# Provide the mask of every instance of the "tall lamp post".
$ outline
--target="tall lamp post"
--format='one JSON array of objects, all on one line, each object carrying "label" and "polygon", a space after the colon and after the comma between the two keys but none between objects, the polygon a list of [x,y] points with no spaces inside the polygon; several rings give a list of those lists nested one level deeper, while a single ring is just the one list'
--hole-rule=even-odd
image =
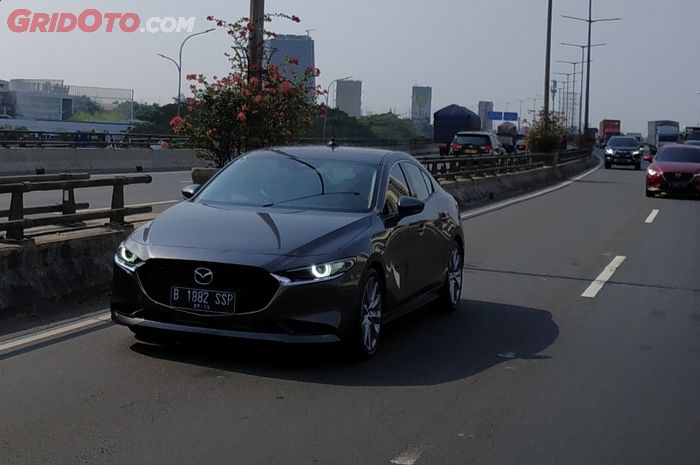
[{"label": "tall lamp post", "polygon": [[[577,67],[579,64],[583,65],[583,62],[575,62],[563,60],[557,60],[558,63],[568,64],[573,65],[573,81],[571,85],[572,92],[571,105],[570,112],[571,110],[571,125],[573,126],[575,120],[575,98],[577,79]],[[581,78],[583,80],[583,74]]]},{"label": "tall lamp post", "polygon": [[179,57],[178,61],[174,60],[174,59],[159,53],[158,56],[162,58],[170,61],[175,64],[178,72],[178,83],[177,106],[177,115],[181,117],[182,85],[182,68],[183,48],[187,41],[194,37],[205,34],[210,33],[216,29],[212,28],[198,33],[192,34],[185,38],[181,44],[179,51]]},{"label": "tall lamp post", "polygon": [[[583,103],[584,87],[583,70],[581,76],[581,86],[579,104],[579,133],[583,133]],[[573,44],[567,43],[561,43],[561,45],[571,47],[577,47],[581,49],[581,62],[585,64],[585,51],[588,47],[588,45]],[[605,46],[609,44],[605,43],[600,43],[596,44],[590,45],[591,48],[596,47]]]},{"label": "tall lamp post", "polygon": [[551,46],[552,24],[552,16],[553,0],[548,0],[547,32],[546,39],[546,55],[545,66],[544,89],[544,116],[545,120],[549,120],[550,96],[550,79],[551,57]]},{"label": "tall lamp post", "polygon": [[587,135],[589,129],[590,91],[591,48],[592,24],[599,22],[619,21],[623,18],[608,18],[592,19],[592,0],[589,0],[589,6],[588,19],[564,15],[562,16],[565,18],[588,23],[587,60],[586,83],[585,121],[585,132]]},{"label": "tall lamp post", "polygon": [[324,116],[323,133],[323,140],[325,144],[326,138],[326,133],[327,121],[329,106],[329,99],[331,87],[339,81],[347,80],[352,78],[352,76],[346,76],[348,77],[339,78],[332,81],[328,86],[326,90],[325,101],[326,108],[326,112]]}]

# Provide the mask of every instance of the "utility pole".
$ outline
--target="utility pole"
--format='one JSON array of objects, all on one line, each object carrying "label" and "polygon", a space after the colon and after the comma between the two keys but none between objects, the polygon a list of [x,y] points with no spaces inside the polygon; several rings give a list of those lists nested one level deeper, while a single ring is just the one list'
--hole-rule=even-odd
[{"label": "utility pole", "polygon": [[585,134],[588,134],[589,127],[590,91],[591,52],[592,30],[592,24],[599,22],[619,21],[623,18],[616,18],[592,19],[592,0],[589,0],[589,10],[588,19],[563,15],[564,18],[585,22],[588,24],[587,57],[586,95],[585,100],[586,100],[585,107]]},{"label": "utility pole", "polygon": [[[569,122],[569,127],[574,127],[574,122],[576,121],[575,112],[576,108],[575,99],[576,95],[575,94],[576,91],[577,77],[578,74],[576,70],[578,65],[581,64],[583,67],[583,63],[561,60],[556,61],[560,63],[569,64],[573,65],[573,74],[572,95],[573,93],[571,104],[571,118]],[[567,117],[568,120],[568,114]]]},{"label": "utility pole", "polygon": [[553,0],[548,0],[547,32],[546,47],[546,54],[544,86],[544,117],[546,122],[549,118],[550,90],[549,86],[550,84],[550,70],[551,48],[552,22],[552,14]]},{"label": "utility pole", "polygon": [[248,56],[249,80],[255,77],[258,81],[258,86],[262,87],[263,60],[265,13],[265,0],[250,0],[250,20],[253,26],[250,34]]},{"label": "utility pole", "polygon": [[[581,73],[581,86],[579,98],[579,133],[583,133],[583,107],[584,85],[583,70]],[[565,43],[562,42],[561,45],[571,47],[576,47],[581,49],[581,63],[586,64],[585,55],[585,49],[589,48],[588,45]],[[590,45],[590,48],[604,46],[609,45],[606,43],[601,43],[597,44]]]}]

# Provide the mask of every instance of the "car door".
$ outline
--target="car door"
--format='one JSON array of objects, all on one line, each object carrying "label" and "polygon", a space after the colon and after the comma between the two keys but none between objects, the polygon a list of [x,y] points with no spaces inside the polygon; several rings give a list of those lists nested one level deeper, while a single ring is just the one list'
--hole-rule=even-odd
[{"label": "car door", "polygon": [[436,210],[436,205],[431,200],[433,192],[426,183],[421,170],[417,165],[411,162],[402,162],[401,167],[407,180],[412,196],[426,204],[423,212],[413,217],[413,224],[417,231],[417,240],[414,250],[413,259],[417,261],[416,270],[413,274],[416,292],[421,292],[437,285],[442,281],[442,270],[446,262],[443,256],[443,249],[441,237],[439,233],[440,212]]},{"label": "car door", "polygon": [[414,275],[418,261],[415,256],[416,246],[419,237],[415,217],[400,218],[398,214],[399,199],[403,196],[410,196],[411,192],[404,174],[397,162],[390,170],[385,195],[385,200],[382,214],[385,230],[380,237],[375,238],[375,242],[384,246],[383,255],[387,272],[388,308],[394,308],[411,298],[414,293],[417,280]]}]

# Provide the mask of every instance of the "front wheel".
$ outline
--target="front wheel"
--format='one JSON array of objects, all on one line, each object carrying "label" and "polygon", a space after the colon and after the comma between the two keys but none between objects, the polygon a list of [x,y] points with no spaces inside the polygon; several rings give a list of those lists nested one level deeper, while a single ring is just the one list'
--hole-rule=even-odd
[{"label": "front wheel", "polygon": [[455,243],[449,257],[446,279],[442,292],[442,296],[439,302],[440,309],[446,312],[452,313],[458,309],[461,299],[463,280],[463,254],[460,245]]},{"label": "front wheel", "polygon": [[379,345],[382,323],[383,301],[384,292],[382,283],[378,274],[375,269],[370,269],[365,278],[361,287],[361,295],[358,312],[359,316],[356,328],[352,337],[351,344],[354,354],[361,358],[371,358],[376,352]]}]

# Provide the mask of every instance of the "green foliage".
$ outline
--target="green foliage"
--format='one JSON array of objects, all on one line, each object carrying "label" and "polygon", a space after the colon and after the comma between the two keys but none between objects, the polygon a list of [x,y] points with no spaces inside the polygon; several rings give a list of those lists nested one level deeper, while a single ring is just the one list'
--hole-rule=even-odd
[{"label": "green foliage", "polygon": [[84,111],[72,115],[69,119],[69,121],[78,122],[91,122],[95,121],[106,122],[123,122],[125,119],[124,115],[120,113],[103,111],[93,113]]},{"label": "green foliage", "polygon": [[527,138],[528,147],[531,152],[548,153],[566,148],[566,134],[564,118],[559,113],[551,113],[546,117],[541,111],[539,118],[529,131]]},{"label": "green foliage", "polygon": [[[410,120],[401,119],[397,116],[391,113],[354,118],[349,116],[343,111],[336,109],[330,109],[327,114],[328,118],[326,133],[326,138],[333,136],[338,139],[362,139],[366,140],[377,139],[386,139],[403,140],[418,139],[423,137],[417,130]],[[323,138],[323,115],[320,115],[315,121],[308,133],[308,137],[318,139]]]},{"label": "green foliage", "polygon": [[[262,147],[292,143],[305,135],[318,111],[315,97],[323,92],[318,89],[309,89],[308,84],[312,77],[319,76],[316,68],[308,68],[300,75],[285,77],[278,66],[264,63],[261,69],[249,65],[248,48],[253,29],[248,17],[232,23],[210,17],[208,19],[225,29],[233,42],[232,53],[227,54],[232,66],[231,72],[223,78],[214,77],[212,82],[203,75],[191,75],[186,78],[192,82],[190,89],[194,96],[187,99],[187,115],[183,118],[172,118],[171,125],[177,133],[188,137],[192,145],[200,149],[200,157],[221,167],[244,152]],[[276,15],[266,15],[266,22],[272,21],[273,17],[284,18],[299,23],[297,16]],[[290,56],[289,64],[299,65],[299,59]],[[275,35],[266,31],[268,38]]]},{"label": "green foliage", "polygon": [[173,130],[170,125],[171,120],[177,115],[177,103],[161,106],[157,104],[146,104],[134,103],[134,119],[136,123],[130,132],[137,134],[153,134],[166,135],[173,134]]},{"label": "green foliage", "polygon": [[386,114],[373,115],[361,118],[361,124],[370,129],[378,139],[388,139],[405,140],[423,138],[417,130],[412,122],[406,119],[401,119],[396,115],[392,113],[384,113]]}]

